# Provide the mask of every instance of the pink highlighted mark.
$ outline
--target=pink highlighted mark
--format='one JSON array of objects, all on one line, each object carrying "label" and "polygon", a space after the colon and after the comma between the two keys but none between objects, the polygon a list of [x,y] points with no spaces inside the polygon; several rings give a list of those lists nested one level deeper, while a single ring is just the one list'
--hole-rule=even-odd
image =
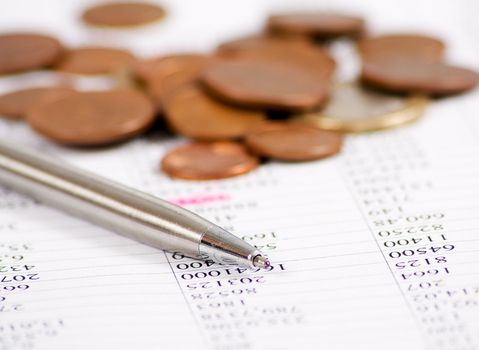
[{"label": "pink highlighted mark", "polygon": [[196,195],[192,197],[188,197],[172,199],[168,199],[169,202],[180,206],[197,205],[201,205],[209,203],[218,202],[223,202],[231,200],[231,196],[226,194],[204,194],[202,195]]}]

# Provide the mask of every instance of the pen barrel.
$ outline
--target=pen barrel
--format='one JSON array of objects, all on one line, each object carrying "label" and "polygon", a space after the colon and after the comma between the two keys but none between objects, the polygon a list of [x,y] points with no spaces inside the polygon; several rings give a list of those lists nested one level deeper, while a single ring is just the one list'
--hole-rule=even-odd
[{"label": "pen barrel", "polygon": [[0,183],[20,192],[81,218],[97,224],[140,242],[165,250],[178,251],[192,257],[201,257],[199,247],[203,236],[212,226],[218,228],[217,226],[189,211],[157,198],[114,182],[64,163],[60,160],[52,159],[31,151],[15,148],[0,140]]}]

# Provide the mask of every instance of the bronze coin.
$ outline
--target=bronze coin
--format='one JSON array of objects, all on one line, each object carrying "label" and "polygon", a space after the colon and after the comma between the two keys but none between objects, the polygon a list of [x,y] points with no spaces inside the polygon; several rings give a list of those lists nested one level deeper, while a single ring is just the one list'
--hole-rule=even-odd
[{"label": "bronze coin", "polygon": [[311,43],[302,39],[292,38],[294,39],[269,36],[251,36],[226,42],[218,46],[217,50],[217,54],[222,57],[236,57],[240,54],[246,52],[269,51],[273,51],[278,52],[292,50],[299,47],[307,47],[311,46]]},{"label": "bronze coin", "polygon": [[281,110],[298,111],[312,109],[322,104],[326,99],[328,88],[327,84],[316,76],[311,74],[309,70],[281,62],[272,62],[265,60],[244,59],[230,61],[216,62],[208,66],[203,72],[202,81],[208,88],[212,92],[220,98],[228,102],[247,107],[265,108]]},{"label": "bronze coin", "polygon": [[319,37],[328,38],[342,36],[359,36],[364,30],[364,20],[358,17],[331,13],[322,13],[311,13],[282,14],[270,16],[268,23],[268,29],[272,32],[294,34],[309,35]]},{"label": "bronze coin", "polygon": [[393,92],[404,93],[422,93],[430,95],[443,95],[459,93],[471,89],[477,85],[479,81],[479,76],[477,72],[468,69],[452,66],[439,62],[432,62],[412,59],[390,58],[378,59],[371,62],[364,62],[361,76],[363,83],[381,89]]},{"label": "bronze coin", "polygon": [[310,69],[313,74],[317,74],[319,79],[330,79],[335,70],[336,64],[334,60],[326,50],[303,40],[291,39],[283,39],[272,37],[250,37],[225,43],[219,46],[217,53],[220,57],[229,58],[241,58],[264,59],[271,61],[278,61],[299,66],[304,69]]},{"label": "bronze coin", "polygon": [[358,44],[358,49],[364,60],[369,61],[376,59],[404,57],[412,59],[418,59],[436,62],[441,61],[443,58],[445,47],[444,43],[435,38],[417,34],[392,34],[382,36],[362,39]]},{"label": "bronze coin", "polygon": [[336,154],[340,151],[342,144],[342,135],[336,132],[323,130],[308,126],[296,124],[280,123],[271,123],[259,127],[255,130],[251,130],[245,137],[245,145],[254,153],[266,157],[280,160],[293,161],[303,161],[319,159],[331,156]]},{"label": "bronze coin", "polygon": [[88,9],[84,12],[82,17],[85,22],[92,25],[99,26],[120,27],[141,25],[157,21],[165,16],[165,10],[161,7],[152,3],[134,2],[112,2],[95,6]]},{"label": "bronze coin", "polygon": [[16,34],[6,34],[0,35],[0,74],[12,73],[42,68],[54,64],[60,57],[63,52],[61,44],[55,39],[51,37],[43,35],[22,33]]},{"label": "bronze coin", "polygon": [[156,57],[138,61],[135,67],[135,72],[140,79],[146,81],[152,80],[158,77],[160,78],[183,71],[191,71],[198,72],[211,60],[211,56],[192,53],[190,54],[181,54]]},{"label": "bronze coin", "polygon": [[192,84],[178,89],[165,100],[164,109],[165,116],[169,124],[173,130],[181,135],[201,140],[220,140],[238,138],[242,137],[252,126],[261,122],[265,119],[264,113],[252,110],[247,110],[235,108],[216,101],[203,92],[197,85]]},{"label": "bronze coin", "polygon": [[183,54],[181,55],[175,55],[146,60],[138,64],[136,70],[138,76],[146,81],[147,89],[150,94],[157,104],[161,106],[165,98],[169,93],[182,86],[196,82],[201,72],[214,58],[205,55],[193,54]]},{"label": "bronze coin", "polygon": [[122,141],[137,135],[146,130],[154,122],[154,107],[149,99],[137,91],[124,89],[98,92],[77,92],[49,102],[38,104],[28,112],[27,119],[32,128],[47,137],[58,142],[71,145],[85,146],[102,145]]},{"label": "bronze coin", "polygon": [[14,118],[24,118],[29,110],[36,104],[45,101],[74,92],[73,89],[65,87],[34,87],[36,88],[31,88],[14,91],[0,96],[0,115],[5,117]]},{"label": "bronze coin", "polygon": [[237,176],[251,171],[257,167],[259,163],[258,158],[248,153],[244,146],[238,143],[228,142],[224,142],[201,143],[194,143],[178,147],[172,150],[162,159],[161,166],[162,170],[172,177],[183,179],[196,180],[205,180],[222,179]]},{"label": "bronze coin", "polygon": [[127,69],[134,64],[135,60],[134,56],[129,52],[121,49],[94,47],[86,47],[84,48],[72,49],[67,52],[56,66],[56,69],[65,72],[77,74],[110,74]]}]

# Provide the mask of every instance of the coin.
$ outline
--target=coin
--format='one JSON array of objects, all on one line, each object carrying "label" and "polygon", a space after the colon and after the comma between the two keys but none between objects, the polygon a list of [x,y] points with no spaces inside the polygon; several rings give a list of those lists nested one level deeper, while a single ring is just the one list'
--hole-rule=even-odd
[{"label": "coin", "polygon": [[328,102],[320,112],[308,113],[298,116],[294,116],[292,120],[295,122],[317,126],[322,129],[344,132],[362,132],[396,127],[414,121],[421,117],[427,104],[427,98],[420,96],[404,97],[398,96],[394,96],[366,89],[355,83],[337,85],[331,92]]},{"label": "coin", "polygon": [[0,74],[12,73],[36,69],[49,66],[55,63],[60,57],[63,52],[61,44],[55,39],[51,37],[43,35],[23,33],[16,33],[14,34],[6,34],[0,35]]},{"label": "coin", "polygon": [[205,55],[195,54],[181,54],[161,57],[140,62],[136,69],[137,75],[146,82],[148,91],[158,105],[161,106],[165,97],[179,87],[196,82],[201,72],[214,58]]},{"label": "coin", "polygon": [[258,158],[248,153],[244,146],[238,143],[229,142],[221,141],[223,142],[199,143],[194,143],[178,147],[172,150],[162,159],[161,166],[162,170],[172,177],[183,179],[196,180],[205,180],[222,179],[237,176],[252,171],[258,166],[259,162]]},{"label": "coin", "polygon": [[282,14],[270,16],[267,26],[270,31],[274,33],[282,33],[308,35],[325,38],[329,38],[341,36],[359,36],[364,30],[364,20],[358,17],[332,13],[320,12],[308,12],[304,13]]},{"label": "coin", "polygon": [[416,34],[393,34],[361,39],[358,43],[358,50],[365,61],[370,61],[376,58],[380,59],[386,57],[397,58],[398,56],[431,61],[441,61],[443,58],[445,47],[444,43],[438,39],[432,37]]},{"label": "coin", "polygon": [[133,90],[124,89],[98,92],[77,92],[49,102],[35,105],[27,115],[27,121],[34,130],[47,137],[58,142],[71,145],[86,146],[102,145],[122,141],[137,135],[146,130],[154,122],[154,108],[150,100],[141,93]]},{"label": "coin", "polygon": [[241,106],[296,111],[307,110],[320,106],[326,99],[328,88],[326,82],[313,75],[309,71],[297,66],[286,64],[282,62],[271,62],[267,60],[257,60],[243,59],[212,63],[204,70],[202,76],[202,81],[215,95],[224,100]]},{"label": "coin", "polygon": [[56,66],[56,69],[65,72],[77,74],[108,74],[117,72],[129,68],[135,61],[135,57],[129,52],[124,50],[104,47],[87,47],[69,50],[68,50]]},{"label": "coin", "polygon": [[203,92],[197,85],[191,84],[178,89],[165,100],[164,109],[164,113],[168,123],[174,131],[181,135],[200,140],[219,140],[239,138],[243,136],[249,128],[261,122],[265,119],[264,113],[258,111],[241,109],[229,106],[216,101]]},{"label": "coin", "polygon": [[24,118],[29,109],[37,103],[68,94],[73,93],[73,89],[65,87],[34,87],[36,88],[31,88],[14,91],[0,96],[0,115],[5,117],[17,119],[20,118]]},{"label": "coin", "polygon": [[140,79],[146,81],[156,79],[157,77],[162,78],[171,74],[174,74],[181,71],[200,71],[211,59],[211,57],[207,55],[192,53],[185,54],[180,54],[156,57],[142,60],[137,63],[135,67],[135,72]]},{"label": "coin", "polygon": [[118,27],[136,26],[154,22],[161,19],[165,16],[165,10],[161,7],[155,4],[139,2],[113,2],[94,6],[88,9],[83,13],[82,17],[85,22],[91,25],[99,26]]},{"label": "coin", "polygon": [[342,135],[336,132],[323,130],[310,126],[284,123],[272,123],[258,127],[256,130],[251,130],[246,136],[244,141],[247,147],[254,153],[266,157],[280,160],[293,161],[303,161],[319,159],[331,156],[339,152],[342,144]]},{"label": "coin", "polygon": [[388,91],[402,93],[420,93],[437,96],[460,93],[471,89],[477,85],[479,81],[479,74],[475,71],[438,62],[423,61],[418,59],[414,59],[394,58],[388,57],[364,62],[361,75],[362,82],[370,86]]},{"label": "coin", "polygon": [[327,51],[320,47],[303,40],[291,39],[283,39],[272,37],[250,37],[229,42],[223,44],[218,47],[217,53],[220,57],[231,58],[241,58],[264,59],[271,61],[277,61],[295,65],[305,69],[311,69],[312,74],[317,74],[319,79],[330,79],[335,70],[336,64],[334,60]]},{"label": "coin", "polygon": [[237,57],[239,54],[247,52],[268,51],[272,51],[279,52],[290,49],[307,46],[311,46],[311,44],[303,39],[299,38],[287,38],[268,36],[263,35],[261,36],[251,36],[222,43],[217,49],[217,54],[223,57]]}]

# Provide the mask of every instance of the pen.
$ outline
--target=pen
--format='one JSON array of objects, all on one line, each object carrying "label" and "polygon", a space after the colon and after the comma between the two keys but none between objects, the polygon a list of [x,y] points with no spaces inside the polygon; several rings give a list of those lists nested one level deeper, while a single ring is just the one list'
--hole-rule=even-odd
[{"label": "pen", "polygon": [[256,248],[213,223],[185,209],[155,197],[67,164],[61,161],[4,141],[0,141],[0,183],[14,190],[25,194],[69,213],[114,231],[120,234],[145,244],[168,251],[179,252],[189,257],[201,259],[211,259],[220,263],[240,265],[251,268],[266,268],[270,266],[269,260]]}]

